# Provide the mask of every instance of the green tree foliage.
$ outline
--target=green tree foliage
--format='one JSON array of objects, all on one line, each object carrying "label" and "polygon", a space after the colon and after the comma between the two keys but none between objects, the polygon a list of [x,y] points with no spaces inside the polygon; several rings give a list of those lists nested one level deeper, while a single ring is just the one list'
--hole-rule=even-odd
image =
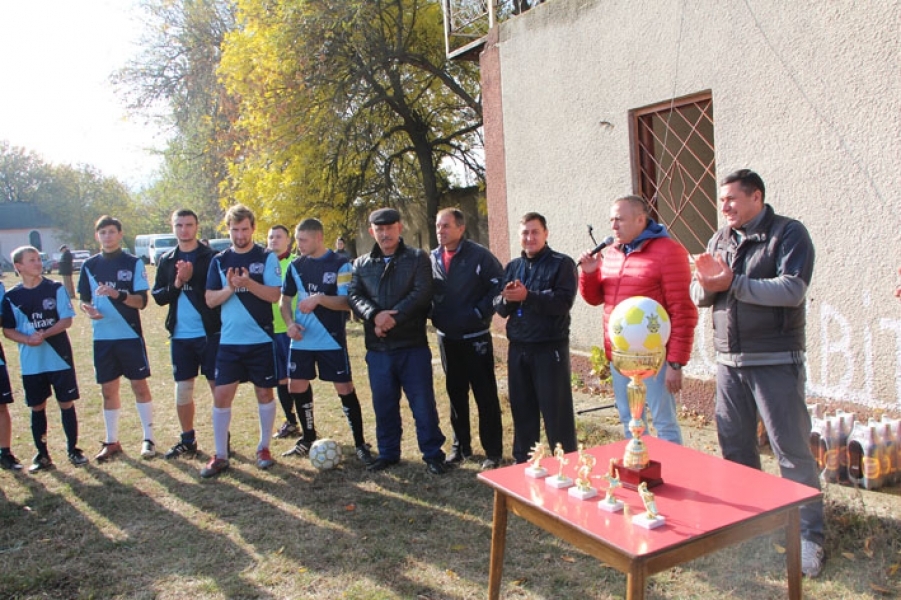
[{"label": "green tree foliage", "polygon": [[20,202],[36,205],[50,220],[49,224],[62,231],[62,237],[76,248],[96,248],[93,229],[96,219],[103,214],[110,214],[121,219],[130,231],[132,225],[139,227],[145,222],[147,215],[135,201],[124,184],[112,177],[105,176],[90,166],[53,165],[44,162],[39,155],[21,148],[11,147],[7,141],[0,141],[0,184],[2,191],[0,202]]},{"label": "green tree foliage", "polygon": [[386,204],[421,213],[425,223],[433,223],[441,193],[448,185],[448,175],[441,170],[449,159],[481,181],[482,167],[474,151],[481,147],[481,107],[477,96],[478,72],[473,64],[447,62],[442,49],[442,17],[440,3],[433,0],[237,0],[238,25],[225,39],[220,73],[228,94],[241,100],[238,109],[241,145],[239,159],[230,165],[231,180],[226,194],[254,208],[262,223],[295,223],[301,216],[317,215],[333,229],[332,233],[353,234],[361,216],[374,207]]},{"label": "green tree foliage", "polygon": [[35,153],[18,147],[12,147],[6,140],[0,140],[0,202],[17,202],[32,203],[39,197],[42,187],[48,182],[48,170],[42,158]]},{"label": "green tree foliage", "polygon": [[212,229],[222,216],[220,191],[227,176],[227,165],[236,159],[234,151],[238,146],[232,136],[236,105],[219,82],[216,74],[221,56],[221,47],[225,34],[234,27],[234,3],[230,0],[143,0],[141,4],[146,32],[141,42],[142,51],[139,56],[129,62],[114,78],[130,109],[156,120],[173,131],[164,154],[164,164],[157,182],[141,196],[144,204],[152,212],[166,215],[165,223],[173,208],[188,207],[197,212],[204,227]]}]

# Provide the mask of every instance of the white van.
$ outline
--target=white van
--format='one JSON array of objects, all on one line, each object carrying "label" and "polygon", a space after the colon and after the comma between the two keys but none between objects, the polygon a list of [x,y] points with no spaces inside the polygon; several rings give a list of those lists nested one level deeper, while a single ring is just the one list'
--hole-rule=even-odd
[{"label": "white van", "polygon": [[176,235],[169,233],[167,234],[144,234],[136,236],[135,241],[135,256],[141,258],[144,262],[156,265],[160,256],[178,244]]}]

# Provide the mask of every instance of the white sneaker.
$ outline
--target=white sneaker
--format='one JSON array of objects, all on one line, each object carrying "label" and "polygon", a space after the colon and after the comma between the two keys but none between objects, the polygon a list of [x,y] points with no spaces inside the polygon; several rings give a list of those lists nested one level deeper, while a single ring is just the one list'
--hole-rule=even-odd
[{"label": "white sneaker", "polygon": [[148,459],[152,458],[156,455],[155,444],[153,441],[148,440],[144,440],[142,444],[142,448],[141,455],[144,459]]},{"label": "white sneaker", "polygon": [[823,548],[818,544],[812,541],[806,540],[802,540],[801,545],[801,570],[804,576],[811,578],[816,578],[822,570],[824,553]]}]

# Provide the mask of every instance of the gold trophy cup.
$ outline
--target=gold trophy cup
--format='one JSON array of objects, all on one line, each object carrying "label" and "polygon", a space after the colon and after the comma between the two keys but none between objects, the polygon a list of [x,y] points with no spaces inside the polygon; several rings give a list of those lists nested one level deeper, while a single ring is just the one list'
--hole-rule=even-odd
[{"label": "gold trophy cup", "polygon": [[646,404],[646,387],[642,379],[656,376],[663,365],[666,355],[666,344],[670,331],[669,316],[660,304],[648,297],[634,297],[623,301],[612,311],[608,325],[612,348],[612,366],[624,376],[631,379],[626,389],[631,419],[628,426],[632,439],[628,442],[622,460],[616,463],[622,485],[635,490],[643,482],[650,488],[663,483],[660,462],[650,460],[648,449],[641,439],[645,427],[642,417]]}]

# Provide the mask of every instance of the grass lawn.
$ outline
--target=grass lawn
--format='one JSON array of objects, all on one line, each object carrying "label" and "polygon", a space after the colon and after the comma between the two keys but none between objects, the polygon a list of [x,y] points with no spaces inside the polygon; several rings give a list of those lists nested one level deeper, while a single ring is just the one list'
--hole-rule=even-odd
[{"label": "grass lawn", "polygon": [[[235,457],[230,471],[211,481],[198,478],[205,458],[172,461],[140,459],[141,426],[126,382],[120,430],[125,455],[107,464],[77,468],[66,462],[65,441],[55,405],[48,408],[50,450],[58,468],[33,475],[0,471],[0,598],[43,598],[214,599],[225,598],[465,599],[486,597],[492,510],[492,491],[476,481],[478,462],[469,463],[442,477],[430,476],[419,458],[411,415],[406,408],[403,463],[388,471],[370,475],[352,455],[352,439],[332,385],[315,384],[317,430],[343,444],[347,459],[336,471],[318,472],[304,459],[279,457],[293,441],[273,440],[272,447],[279,464],[266,472],[256,469],[253,458],[259,434],[252,386],[243,385],[235,401],[231,432]],[[897,596],[901,545],[897,488],[876,493],[832,486],[826,489],[829,560],[821,578],[804,584],[806,598],[839,599]],[[516,517],[509,519],[502,597],[529,599],[622,599],[626,577]],[[654,576],[649,586],[648,598],[770,599],[786,597],[783,537],[778,534],[764,536]],[[178,432],[163,309],[151,303],[142,315],[151,363],[158,451],[175,443]],[[82,397],[78,404],[82,447],[92,459],[104,435],[99,387],[93,380],[89,318],[79,314],[71,330]],[[34,450],[19,377],[17,348],[3,339],[14,387],[13,450],[27,467]],[[349,325],[349,344],[369,442],[376,446],[361,326]],[[619,429],[610,410],[586,414],[578,423],[580,440],[589,446],[618,439]],[[212,449],[209,388],[198,383],[197,432],[202,451]],[[682,421],[687,445],[715,454],[715,434],[686,416]],[[435,360],[435,383],[444,434],[451,435],[442,370]],[[506,452],[512,441],[510,414],[503,396]],[[601,403],[605,399],[577,394],[579,408]],[[8,273],[4,284],[10,289],[18,281]],[[502,390],[506,374],[498,367]]]}]

